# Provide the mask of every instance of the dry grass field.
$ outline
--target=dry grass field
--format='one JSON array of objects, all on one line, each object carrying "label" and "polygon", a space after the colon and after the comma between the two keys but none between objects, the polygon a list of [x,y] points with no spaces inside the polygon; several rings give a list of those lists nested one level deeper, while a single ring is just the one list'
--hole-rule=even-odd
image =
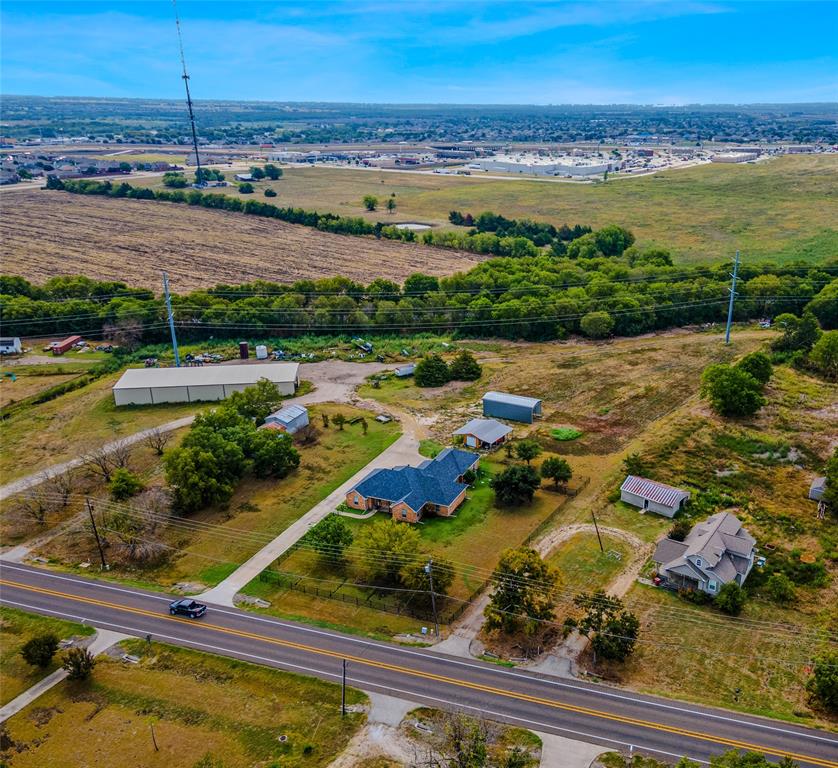
[{"label": "dry grass field", "polygon": [[475,256],[413,244],[337,235],[261,217],[147,201],[101,198],[35,190],[4,197],[0,229],[2,271],[22,275],[37,282],[58,274],[82,274],[95,279],[123,280],[132,285],[159,289],[161,268],[168,269],[174,290],[179,292],[226,283],[240,283],[260,279],[281,282],[343,275],[366,283],[379,276],[400,281],[416,271],[444,275],[469,268],[480,261]]}]

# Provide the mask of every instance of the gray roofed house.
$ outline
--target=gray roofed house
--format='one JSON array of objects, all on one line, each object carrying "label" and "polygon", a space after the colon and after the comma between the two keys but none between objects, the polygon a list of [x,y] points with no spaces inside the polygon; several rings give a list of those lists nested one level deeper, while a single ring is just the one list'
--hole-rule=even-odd
[{"label": "gray roofed house", "polygon": [[453,433],[464,436],[466,446],[472,448],[482,448],[491,449],[503,443],[512,432],[512,428],[493,419],[472,419]]},{"label": "gray roofed house", "polygon": [[826,487],[826,477],[816,477],[812,482],[809,489],[808,498],[815,501],[821,501]]},{"label": "gray roofed house", "polygon": [[648,479],[630,475],[628,475],[621,487],[621,500],[627,503],[645,510],[649,510],[670,518],[676,514],[690,496],[689,492]]},{"label": "gray roofed house", "polygon": [[666,538],[658,543],[652,559],[658,565],[658,574],[666,583],[679,588],[702,591],[712,595],[717,594],[724,584],[732,582],[742,585],[753,567],[755,551],[755,539],[744,529],[736,516],[727,512],[720,512],[695,525],[682,542]]}]

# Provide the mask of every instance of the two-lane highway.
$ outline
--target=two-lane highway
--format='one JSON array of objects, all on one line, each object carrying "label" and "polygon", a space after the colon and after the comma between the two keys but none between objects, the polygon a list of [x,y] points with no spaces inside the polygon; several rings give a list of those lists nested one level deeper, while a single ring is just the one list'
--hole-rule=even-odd
[{"label": "two-lane highway", "polygon": [[338,681],[343,658],[348,661],[348,682],[356,687],[438,707],[452,707],[540,731],[550,732],[616,749],[630,747],[666,756],[685,756],[702,761],[731,748],[755,750],[777,758],[787,755],[803,765],[838,768],[838,735],[691,704],[625,692],[603,686],[560,679],[449,656],[426,649],[390,645],[234,609],[211,606],[204,619],[193,621],[170,616],[166,606],[171,597],[119,585],[4,562],[0,567],[0,603],[44,614],[64,617],[142,637],[149,634],[157,640]]}]

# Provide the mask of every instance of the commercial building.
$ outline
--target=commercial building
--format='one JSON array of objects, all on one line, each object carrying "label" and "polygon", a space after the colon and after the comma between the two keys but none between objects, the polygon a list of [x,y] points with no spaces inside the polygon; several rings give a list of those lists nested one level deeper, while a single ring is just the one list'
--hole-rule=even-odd
[{"label": "commercial building", "polygon": [[538,399],[493,391],[485,393],[482,400],[484,416],[500,418],[527,423],[532,423],[538,417],[542,416],[542,401]]},{"label": "commercial building", "polygon": [[234,392],[241,391],[263,379],[273,382],[283,395],[294,395],[299,382],[298,377],[299,363],[257,363],[213,366],[168,368],[133,368],[126,371],[113,387],[114,401],[117,406],[181,402],[219,401],[224,399]]}]

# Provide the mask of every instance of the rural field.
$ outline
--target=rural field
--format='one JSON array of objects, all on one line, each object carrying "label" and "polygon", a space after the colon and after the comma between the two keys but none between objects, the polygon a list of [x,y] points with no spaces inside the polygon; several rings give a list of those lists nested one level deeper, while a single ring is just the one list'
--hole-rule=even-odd
[{"label": "rural field", "polygon": [[366,283],[379,276],[400,281],[417,270],[442,276],[472,267],[482,259],[472,255],[406,243],[336,235],[293,224],[251,216],[147,201],[110,199],[32,190],[4,198],[0,232],[3,273],[23,275],[37,283],[57,274],[83,274],[93,279],[126,281],[130,285],[159,289],[161,268],[169,271],[173,291],[182,292],[219,284],[266,280],[281,282],[341,275]]},{"label": "rural field", "polygon": [[[521,180],[481,179],[477,171],[469,177],[321,167],[286,167],[280,181],[256,183],[256,194],[242,197],[262,198],[262,191],[270,185],[279,195],[270,202],[389,222],[415,221],[447,226],[450,209],[477,214],[488,209],[509,217],[524,217],[558,224],[587,224],[596,229],[609,224],[620,224],[634,232],[640,246],[656,245],[670,249],[677,264],[715,263],[729,259],[738,247],[747,261],[815,261],[834,256],[838,250],[838,155],[784,156],[753,164],[735,165],[712,164],[595,184]],[[380,200],[377,212],[365,213],[361,199],[370,193]],[[394,193],[398,208],[394,214],[388,214],[383,204]],[[137,186],[162,186],[159,178],[137,179]],[[223,194],[239,194],[235,187],[227,187]]]}]

